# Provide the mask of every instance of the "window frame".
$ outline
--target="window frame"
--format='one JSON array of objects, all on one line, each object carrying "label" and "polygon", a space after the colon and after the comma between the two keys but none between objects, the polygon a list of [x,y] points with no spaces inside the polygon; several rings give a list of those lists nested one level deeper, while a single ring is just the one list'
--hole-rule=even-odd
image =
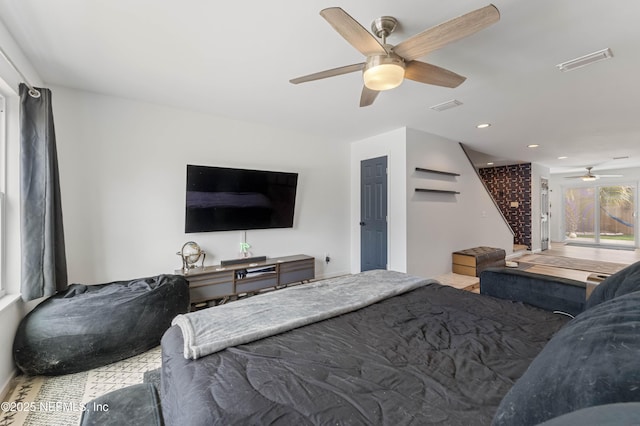
[{"label": "window frame", "polygon": [[[612,179],[602,183],[602,181],[564,185],[561,186],[561,226],[560,231],[564,242],[568,242],[567,233],[567,222],[566,218],[567,212],[567,191],[574,189],[593,189],[594,218],[593,216],[594,228],[594,241],[571,241],[572,244],[579,245],[581,244],[604,248],[626,249],[633,248],[637,249],[640,245],[640,232],[637,231],[640,221],[637,214],[640,203],[640,184],[637,180],[624,178]],[[633,245],[627,244],[618,244],[607,241],[603,242],[600,235],[601,229],[600,189],[604,187],[611,187],[613,186],[629,186],[635,189],[633,193],[634,201],[634,234]]]},{"label": "window frame", "polygon": [[0,164],[2,172],[0,175],[0,298],[6,294],[6,270],[5,266],[6,254],[6,197],[7,161],[7,147],[6,140],[7,136],[6,119],[6,102],[5,97],[0,94]]},{"label": "window frame", "polygon": [[6,244],[5,239],[6,235],[5,230],[5,196],[4,192],[0,192],[0,298],[6,294],[5,284],[5,248]]}]

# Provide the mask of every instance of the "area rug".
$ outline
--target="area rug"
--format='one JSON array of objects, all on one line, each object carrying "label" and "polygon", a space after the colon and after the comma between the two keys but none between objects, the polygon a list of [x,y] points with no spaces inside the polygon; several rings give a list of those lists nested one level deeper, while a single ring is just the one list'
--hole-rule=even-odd
[{"label": "area rug", "polygon": [[611,275],[628,266],[627,264],[623,264],[610,262],[566,257],[561,256],[545,255],[532,254],[530,255],[524,255],[516,260],[520,263],[525,263],[552,266],[561,268],[585,271]]},{"label": "area rug", "polygon": [[0,426],[66,426],[79,424],[84,405],[95,398],[117,389],[142,382],[145,373],[159,368],[161,363],[160,346],[149,351],[134,357],[85,372],[60,376],[49,377],[20,375],[14,379],[13,392],[3,401],[0,419]]}]

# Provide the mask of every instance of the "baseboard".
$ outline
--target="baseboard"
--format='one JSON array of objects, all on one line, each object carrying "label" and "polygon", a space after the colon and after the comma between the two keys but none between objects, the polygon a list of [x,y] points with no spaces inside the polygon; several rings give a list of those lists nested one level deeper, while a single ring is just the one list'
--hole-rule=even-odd
[{"label": "baseboard", "polygon": [[343,272],[338,272],[329,274],[325,274],[317,275],[315,277],[312,281],[317,281],[332,278],[336,278],[342,276],[351,275],[351,272],[345,271]]},{"label": "baseboard", "polygon": [[9,393],[12,389],[11,388],[12,380],[16,377],[17,373],[17,369],[14,368],[5,382],[0,389],[0,396],[2,401],[6,401]]},{"label": "baseboard", "polygon": [[528,251],[522,251],[524,252],[519,252],[510,254],[506,256],[505,257],[506,260],[516,259],[525,255],[530,254],[532,253]]}]

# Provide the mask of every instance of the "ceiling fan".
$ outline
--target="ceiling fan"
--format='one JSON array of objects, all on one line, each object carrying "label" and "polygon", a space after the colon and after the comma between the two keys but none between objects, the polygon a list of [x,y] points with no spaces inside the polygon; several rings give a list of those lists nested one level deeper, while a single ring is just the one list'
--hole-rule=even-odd
[{"label": "ceiling fan", "polygon": [[386,39],[396,28],[398,21],[392,16],[383,16],[374,20],[371,25],[372,32],[381,39],[382,43],[340,7],[333,7],[321,10],[320,14],[342,37],[366,57],[365,62],[345,66],[319,72],[290,80],[292,84],[297,84],[359,71],[363,71],[364,85],[360,101],[360,107],[371,105],[380,91],[388,90],[399,86],[405,78],[422,83],[452,88],[459,86],[467,78],[440,67],[415,60],[448,44],[473,34],[498,21],[500,17],[499,10],[491,4],[428,29],[394,46],[386,43]]},{"label": "ceiling fan", "polygon": [[594,181],[600,178],[606,178],[623,177],[623,175],[607,175],[593,174],[592,171],[593,166],[588,166],[590,167],[586,167],[587,173],[579,176],[574,176],[564,177],[567,179],[581,179],[584,181]]}]

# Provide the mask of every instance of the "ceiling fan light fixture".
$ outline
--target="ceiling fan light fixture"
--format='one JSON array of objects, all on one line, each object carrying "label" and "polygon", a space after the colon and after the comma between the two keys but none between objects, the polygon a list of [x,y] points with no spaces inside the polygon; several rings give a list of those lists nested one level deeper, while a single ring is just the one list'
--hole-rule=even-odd
[{"label": "ceiling fan light fixture", "polygon": [[582,177],[582,181],[588,182],[597,180],[598,178],[597,176],[593,175],[589,176],[586,176]]},{"label": "ceiling fan light fixture", "polygon": [[403,82],[405,73],[405,65],[403,60],[395,55],[384,55],[372,56],[368,58],[363,73],[364,85],[369,89],[377,91],[389,90],[399,86]]}]

